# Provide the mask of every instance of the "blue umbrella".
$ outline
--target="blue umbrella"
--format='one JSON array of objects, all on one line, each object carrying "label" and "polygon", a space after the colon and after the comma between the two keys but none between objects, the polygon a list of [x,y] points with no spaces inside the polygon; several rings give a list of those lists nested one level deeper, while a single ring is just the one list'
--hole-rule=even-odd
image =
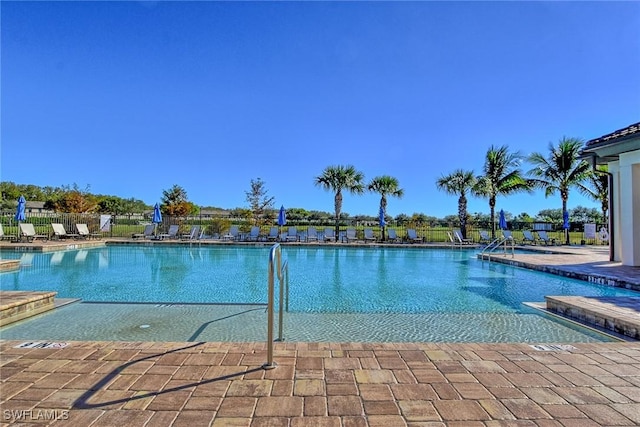
[{"label": "blue umbrella", "polygon": [[284,206],[281,206],[280,210],[279,211],[277,222],[279,226],[284,226],[286,223],[286,212]]},{"label": "blue umbrella", "polygon": [[380,207],[379,214],[379,223],[380,227],[384,227],[386,226],[385,215],[384,211],[382,207]]},{"label": "blue umbrella", "polygon": [[162,222],[162,216],[159,205],[157,202],[154,207],[154,209],[152,221],[153,223],[158,224]]},{"label": "blue umbrella", "polygon": [[567,230],[570,228],[569,223],[569,216],[568,211],[565,210],[563,213],[563,229]]},{"label": "blue umbrella", "polygon": [[502,209],[499,214],[499,228],[503,230],[506,230],[507,228],[507,224],[504,212]]},{"label": "blue umbrella", "polygon": [[15,220],[19,222],[21,221],[25,221],[26,219],[25,209],[26,207],[26,202],[25,197],[21,195],[18,200],[17,209],[15,217]]}]

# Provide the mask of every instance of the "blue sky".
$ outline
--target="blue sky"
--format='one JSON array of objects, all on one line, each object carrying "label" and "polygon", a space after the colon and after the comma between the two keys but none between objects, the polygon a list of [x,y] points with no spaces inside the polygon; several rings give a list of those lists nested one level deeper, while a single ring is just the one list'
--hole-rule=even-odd
[{"label": "blue sky", "polygon": [[[638,121],[640,114],[640,2],[58,2],[1,2],[1,179],[22,184],[90,186],[91,192],[137,198],[153,205],[174,183],[183,187],[195,204],[228,208],[246,206],[245,194],[252,179],[261,178],[278,205],[333,212],[333,194],[313,185],[325,166],[353,164],[369,179],[384,173],[398,178],[406,196],[389,200],[388,215],[419,212],[440,217],[457,212],[457,198],[436,190],[436,178],[460,168],[480,172],[488,146],[508,145],[513,152],[545,152],[563,136],[593,139]],[[561,207],[559,195],[547,199],[540,193],[499,198],[497,208],[516,214]],[[343,212],[376,215],[379,195],[344,196]],[[468,211],[489,213],[488,201],[471,197]],[[573,191],[568,207],[598,205]]]}]

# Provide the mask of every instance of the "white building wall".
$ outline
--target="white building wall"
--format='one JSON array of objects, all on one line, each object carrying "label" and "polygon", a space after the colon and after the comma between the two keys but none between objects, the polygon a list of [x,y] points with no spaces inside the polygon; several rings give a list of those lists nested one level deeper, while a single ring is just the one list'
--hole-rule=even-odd
[{"label": "white building wall", "polygon": [[640,266],[640,150],[628,153],[621,154],[618,163],[618,171],[619,183],[616,187],[618,192],[619,198],[618,208],[619,214],[617,215],[619,227],[616,231],[616,241],[620,241],[620,260],[623,265],[634,266]]},{"label": "white building wall", "polygon": [[622,262],[622,249],[621,238],[622,234],[621,229],[621,207],[620,172],[619,161],[608,163],[608,171],[612,176],[612,197],[611,201],[612,205],[612,209],[610,213],[610,219],[613,225],[610,231],[610,245],[613,241],[613,261]]}]

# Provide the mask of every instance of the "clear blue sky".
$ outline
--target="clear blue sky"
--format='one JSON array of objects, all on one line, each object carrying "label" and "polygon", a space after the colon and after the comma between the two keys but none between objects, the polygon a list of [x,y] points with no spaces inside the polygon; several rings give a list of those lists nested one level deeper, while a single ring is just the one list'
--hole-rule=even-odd
[{"label": "clear blue sky", "polygon": [[[60,2],[1,2],[1,150],[1,179],[22,184],[89,186],[93,193],[139,198],[150,204],[160,200],[163,191],[175,184],[182,186],[195,204],[230,208],[246,206],[245,194],[252,178],[263,178],[277,205],[333,212],[333,194],[314,186],[314,179],[329,164],[354,164],[368,179],[384,174],[396,176],[405,192],[404,199],[389,199],[388,214],[421,212],[439,217],[457,212],[457,198],[436,190],[435,179],[460,167],[480,173],[486,149],[504,144],[524,154],[547,151],[548,144],[566,136],[590,140],[638,121],[640,114],[640,2]],[[559,195],[547,199],[540,193],[498,199],[498,207],[514,214],[561,207]],[[377,215],[378,195],[344,196],[343,212]],[[488,201],[471,197],[468,211],[489,213]],[[572,191],[568,207],[597,205]]]}]

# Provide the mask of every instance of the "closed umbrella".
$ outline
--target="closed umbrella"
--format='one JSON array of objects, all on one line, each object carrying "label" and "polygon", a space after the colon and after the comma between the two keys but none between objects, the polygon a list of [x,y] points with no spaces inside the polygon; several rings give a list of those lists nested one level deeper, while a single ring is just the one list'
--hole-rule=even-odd
[{"label": "closed umbrella", "polygon": [[569,221],[569,215],[567,210],[563,211],[563,230],[565,230],[565,240],[567,245],[571,244],[570,243],[569,236],[569,226],[570,228]]},{"label": "closed umbrella", "polygon": [[499,228],[503,230],[506,230],[507,228],[507,224],[504,212],[502,209],[499,214]]},{"label": "closed umbrella", "polygon": [[382,239],[384,242],[385,238],[385,229],[386,223],[384,210],[383,209],[381,205],[379,212],[379,225],[381,228]]},{"label": "closed umbrella", "polygon": [[21,221],[25,221],[26,219],[26,202],[25,197],[21,195],[18,200],[17,209],[14,219],[18,222],[18,227],[17,236],[19,239],[20,233],[20,228],[19,226]]},{"label": "closed umbrella", "polygon": [[154,224],[158,224],[162,223],[162,216],[159,205],[157,202],[154,207],[154,209],[152,221]]},{"label": "closed umbrella", "polygon": [[283,234],[282,233],[281,229],[286,223],[286,213],[285,209],[283,205],[282,204],[278,214],[277,223],[280,228],[279,231],[279,235]]}]

